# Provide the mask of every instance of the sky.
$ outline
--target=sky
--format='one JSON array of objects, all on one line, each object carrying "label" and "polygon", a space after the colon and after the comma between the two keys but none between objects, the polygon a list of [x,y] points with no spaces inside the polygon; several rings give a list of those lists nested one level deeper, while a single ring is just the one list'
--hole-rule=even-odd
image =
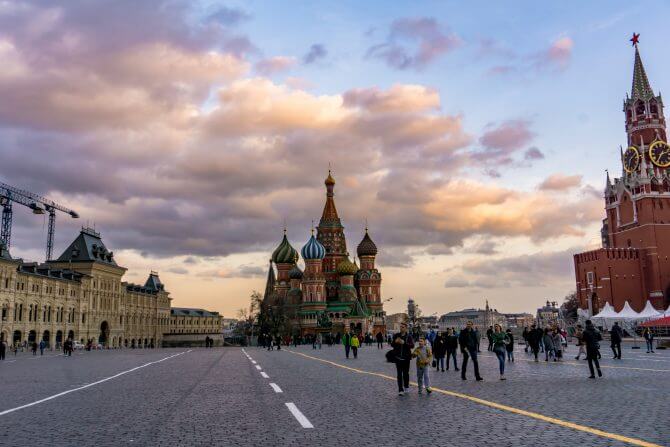
[{"label": "sky", "polygon": [[[0,1],[0,181],[44,195],[81,214],[78,220],[58,215],[55,253],[60,254],[84,225],[95,226],[119,263],[128,268],[124,280],[143,283],[151,269],[158,271],[176,306],[205,307],[231,317],[248,304],[253,289],[263,291],[270,253],[280,243],[285,222],[290,242],[298,249],[308,240],[311,221],[319,219],[325,199],[324,181],[330,165],[336,181],[336,202],[352,255],[363,234],[366,221],[379,250],[378,263],[387,313],[402,311],[412,296],[426,315],[489,305],[504,312],[532,311],[548,299],[559,301],[574,289],[573,253],[598,247],[605,168],[620,174],[619,146],[625,144],[622,102],[631,85],[634,53],[629,41],[633,32],[640,32],[640,51],[653,88],[662,93],[670,64],[664,56],[666,3],[609,1],[579,2],[343,2],[96,1],[66,1]],[[45,259],[46,219],[16,206],[11,255],[36,262]]]}]

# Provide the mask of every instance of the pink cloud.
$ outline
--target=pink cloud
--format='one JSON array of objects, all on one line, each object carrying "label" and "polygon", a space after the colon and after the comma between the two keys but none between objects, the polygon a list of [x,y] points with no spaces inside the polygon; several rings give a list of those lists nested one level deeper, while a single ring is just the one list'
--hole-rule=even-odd
[{"label": "pink cloud", "polygon": [[261,60],[257,62],[255,66],[256,72],[266,76],[270,76],[290,69],[296,64],[296,60],[294,57],[284,56],[277,56],[270,58]]},{"label": "pink cloud", "polygon": [[538,185],[538,189],[548,191],[562,191],[571,189],[576,188],[580,186],[582,181],[582,175],[573,175],[571,176],[562,174],[553,174],[548,177]]}]

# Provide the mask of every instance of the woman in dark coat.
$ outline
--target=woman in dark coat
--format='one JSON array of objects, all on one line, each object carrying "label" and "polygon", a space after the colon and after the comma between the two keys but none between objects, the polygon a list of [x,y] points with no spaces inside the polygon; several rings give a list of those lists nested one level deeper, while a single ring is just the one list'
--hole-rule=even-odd
[{"label": "woman in dark coat", "polygon": [[443,373],[445,370],[446,343],[439,332],[435,338],[432,345],[432,349],[435,361],[435,366],[437,371],[441,369]]}]

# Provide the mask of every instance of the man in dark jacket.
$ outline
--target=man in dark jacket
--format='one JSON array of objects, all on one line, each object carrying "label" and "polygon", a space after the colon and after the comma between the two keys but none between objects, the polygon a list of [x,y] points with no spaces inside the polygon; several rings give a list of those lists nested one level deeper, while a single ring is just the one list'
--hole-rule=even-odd
[{"label": "man in dark jacket", "polygon": [[594,364],[595,364],[599,378],[603,376],[598,362],[599,346],[599,341],[602,340],[602,336],[593,325],[592,321],[587,319],[585,329],[582,336],[583,342],[586,347],[587,359],[591,375],[588,378],[595,378],[594,369]]},{"label": "man in dark jacket", "polygon": [[381,331],[379,331],[376,335],[376,340],[378,349],[383,349],[384,337]]},{"label": "man in dark jacket", "polygon": [[535,324],[532,324],[530,330],[527,335],[528,343],[534,356],[535,362],[538,362],[538,356],[540,348],[540,340],[542,339],[543,333],[542,329],[537,328]]},{"label": "man in dark jacket", "polygon": [[446,351],[447,355],[446,360],[446,370],[449,370],[449,366],[450,358],[453,358],[453,363],[455,371],[459,371],[459,368],[457,366],[457,361],[456,354],[458,347],[458,336],[453,329],[448,329],[445,342],[446,346]]},{"label": "man in dark jacket", "polygon": [[463,358],[461,370],[461,376],[462,380],[466,380],[466,370],[468,360],[471,356],[474,367],[475,377],[478,382],[483,380],[480,375],[477,357],[477,336],[474,330],[472,321],[468,321],[466,327],[461,332],[459,338],[459,342]]},{"label": "man in dark jacket", "polygon": [[441,333],[437,333],[432,343],[432,351],[434,358],[436,370],[439,371],[440,367],[443,372],[445,371],[445,366],[446,342],[443,337]]},{"label": "man in dark jacket", "polygon": [[489,327],[486,332],[486,336],[488,341],[488,351],[492,351],[493,350],[492,335],[494,331],[492,326],[489,326]]},{"label": "man in dark jacket", "polygon": [[402,396],[409,390],[409,371],[412,355],[412,351],[414,347],[414,341],[407,331],[407,324],[402,323],[400,332],[394,335],[392,344],[393,348],[394,359],[397,371],[397,380],[399,395]]},{"label": "man in dark jacket", "polygon": [[528,339],[529,331],[527,325],[523,330],[522,337],[524,341],[525,346],[524,349],[525,352],[528,352],[529,342],[528,344]]},{"label": "man in dark jacket", "polygon": [[622,328],[618,324],[618,322],[615,322],[610,332],[611,342],[611,348],[614,354],[614,359],[621,359],[621,344],[623,336],[623,332]]}]

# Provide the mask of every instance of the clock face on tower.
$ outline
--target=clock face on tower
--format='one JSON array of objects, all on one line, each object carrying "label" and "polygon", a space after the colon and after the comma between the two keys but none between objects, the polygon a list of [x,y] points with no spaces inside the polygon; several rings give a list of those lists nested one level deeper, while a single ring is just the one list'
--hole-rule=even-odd
[{"label": "clock face on tower", "polygon": [[634,172],[637,168],[640,162],[640,155],[636,147],[632,146],[625,151],[623,158],[623,165],[626,172],[630,173]]},{"label": "clock face on tower", "polygon": [[656,141],[650,145],[649,150],[649,156],[652,162],[657,166],[664,168],[670,167],[670,147],[666,142],[662,141]]}]

